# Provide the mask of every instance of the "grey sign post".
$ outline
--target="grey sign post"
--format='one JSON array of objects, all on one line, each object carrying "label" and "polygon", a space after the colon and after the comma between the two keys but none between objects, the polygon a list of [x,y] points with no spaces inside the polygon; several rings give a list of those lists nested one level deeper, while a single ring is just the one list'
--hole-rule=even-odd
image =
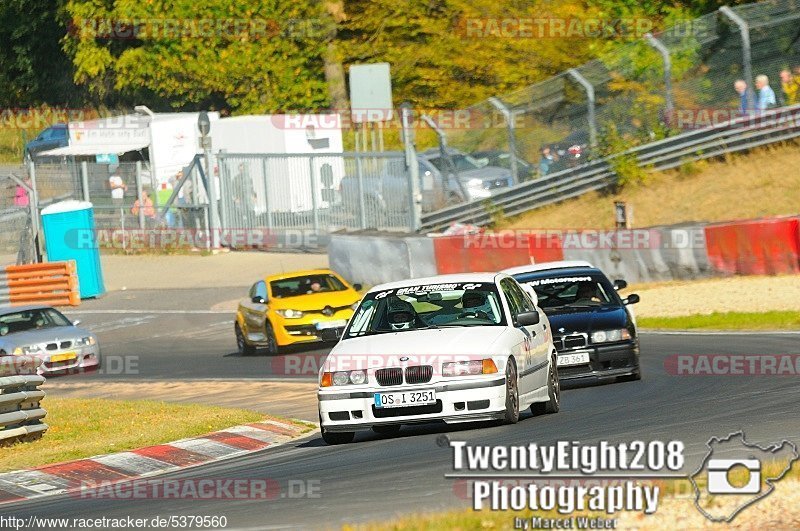
[{"label": "grey sign post", "polygon": [[213,168],[211,164],[211,138],[209,135],[211,127],[210,120],[207,112],[204,111],[199,113],[198,120],[198,128],[200,132],[206,167],[210,208],[209,232],[210,232],[212,248],[219,249],[219,219],[218,202],[216,186]]}]

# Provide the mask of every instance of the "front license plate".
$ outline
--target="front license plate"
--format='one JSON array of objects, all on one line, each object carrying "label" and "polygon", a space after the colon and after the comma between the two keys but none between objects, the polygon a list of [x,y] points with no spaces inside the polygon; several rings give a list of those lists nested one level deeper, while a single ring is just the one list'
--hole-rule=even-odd
[{"label": "front license plate", "polygon": [[52,363],[66,361],[74,361],[77,357],[76,353],[72,352],[67,353],[61,354],[51,356],[50,361]]},{"label": "front license plate", "polygon": [[346,320],[335,320],[333,321],[329,321],[319,322],[315,324],[316,330],[320,330],[332,328],[340,328],[346,326],[347,322]]},{"label": "front license plate", "polygon": [[388,393],[375,393],[374,397],[375,407],[380,408],[406,407],[420,405],[428,405],[436,403],[435,390],[423,390],[419,391],[392,392]]},{"label": "front license plate", "polygon": [[563,354],[559,354],[557,358],[557,366],[568,366],[584,364],[589,363],[590,359],[588,352],[575,352],[577,353]]}]

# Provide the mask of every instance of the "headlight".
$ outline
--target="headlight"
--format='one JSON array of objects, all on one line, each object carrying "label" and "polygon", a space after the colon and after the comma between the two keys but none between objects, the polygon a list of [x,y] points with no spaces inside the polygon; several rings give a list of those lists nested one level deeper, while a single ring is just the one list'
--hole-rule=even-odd
[{"label": "headlight", "polygon": [[442,376],[449,377],[471,375],[498,373],[496,365],[492,359],[484,359],[478,360],[454,362],[447,362],[442,364]]},{"label": "headlight", "polygon": [[303,312],[298,310],[289,309],[281,310],[280,309],[275,311],[281,316],[288,319],[295,319],[303,317]]},{"label": "headlight", "polygon": [[355,370],[353,371],[348,371],[326,372],[323,373],[320,385],[321,387],[340,386],[351,384],[359,385],[367,382],[367,376],[365,371],[361,370]]},{"label": "headlight", "polygon": [[482,187],[483,185],[483,181],[477,178],[473,178],[467,181],[467,186],[470,187]]},{"label": "headlight", "polygon": [[90,346],[96,344],[96,339],[92,336],[89,336],[78,339],[75,344],[78,346]]},{"label": "headlight", "polygon": [[16,347],[12,352],[13,355],[28,355],[38,353],[41,349],[36,345],[28,345],[26,346]]},{"label": "headlight", "polygon": [[621,329],[617,330],[613,330],[597,331],[592,333],[591,338],[592,343],[615,342],[623,340],[627,340],[631,338],[630,332],[626,329]]}]

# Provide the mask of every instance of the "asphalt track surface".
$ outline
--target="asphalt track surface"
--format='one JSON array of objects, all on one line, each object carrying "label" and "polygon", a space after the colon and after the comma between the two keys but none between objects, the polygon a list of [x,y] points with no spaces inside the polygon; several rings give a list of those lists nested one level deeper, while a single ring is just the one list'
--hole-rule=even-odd
[{"label": "asphalt track surface", "polygon": [[[673,354],[800,354],[798,334],[641,334],[643,381],[573,388],[563,391],[561,413],[536,418],[525,412],[517,426],[473,424],[458,427],[435,424],[404,428],[398,437],[385,437],[363,432],[352,445],[326,446],[317,434],[283,447],[161,477],[187,479],[252,479],[276,481],[281,493],[271,500],[181,499],[94,500],[60,495],[0,507],[0,515],[51,517],[142,517],[182,515],[227,516],[229,529],[308,528],[333,527],[350,522],[384,521],[398,515],[468,506],[462,483],[444,477],[452,471],[452,450],[436,445],[439,434],[474,445],[550,444],[565,441],[624,443],[634,440],[681,440],[686,444],[687,472],[694,470],[705,455],[707,439],[743,429],[749,441],[762,444],[786,439],[800,443],[800,425],[797,414],[800,392],[796,376],[673,376],[665,370],[665,360]],[[229,314],[144,313],[138,314],[80,313],[88,327],[98,329],[105,355],[139,355],[139,374],[85,376],[98,379],[275,378],[265,367],[273,363],[267,356],[235,357]],[[310,481],[319,486],[319,497],[293,497],[289,491],[290,482]],[[141,324],[116,328],[115,319],[154,315]]]}]

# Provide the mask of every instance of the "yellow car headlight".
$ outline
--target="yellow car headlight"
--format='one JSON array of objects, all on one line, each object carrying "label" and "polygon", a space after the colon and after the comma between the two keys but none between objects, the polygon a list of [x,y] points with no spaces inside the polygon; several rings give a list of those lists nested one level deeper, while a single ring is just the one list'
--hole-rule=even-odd
[{"label": "yellow car headlight", "polygon": [[303,317],[303,312],[298,310],[288,309],[279,309],[275,312],[282,317],[289,319],[298,319]]}]

